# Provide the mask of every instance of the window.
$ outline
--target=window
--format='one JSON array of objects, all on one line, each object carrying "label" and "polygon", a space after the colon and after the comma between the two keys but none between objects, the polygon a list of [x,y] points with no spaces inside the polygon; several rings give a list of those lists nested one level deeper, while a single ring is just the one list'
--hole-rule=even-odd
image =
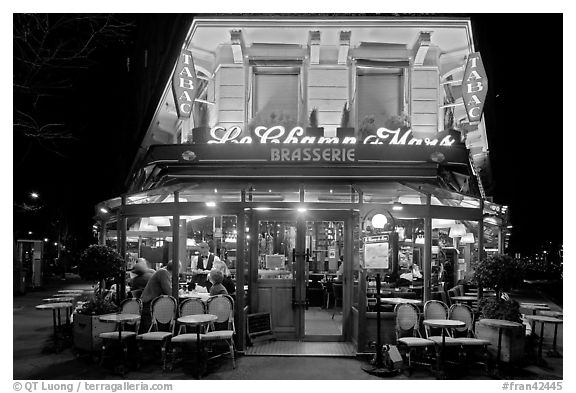
[{"label": "window", "polygon": [[362,67],[358,67],[357,88],[357,110],[358,128],[362,136],[366,136],[371,134],[375,134],[376,130],[381,127],[386,127],[390,129],[398,129],[400,120],[399,117],[404,110],[403,97],[404,99],[404,68],[392,67],[388,68],[384,67]]},{"label": "window", "polygon": [[253,129],[258,126],[265,126],[270,127],[279,125],[283,126],[288,130],[298,125],[300,79],[299,68],[295,67],[255,67],[254,71],[252,89],[252,111],[253,115],[250,124],[250,128]]}]

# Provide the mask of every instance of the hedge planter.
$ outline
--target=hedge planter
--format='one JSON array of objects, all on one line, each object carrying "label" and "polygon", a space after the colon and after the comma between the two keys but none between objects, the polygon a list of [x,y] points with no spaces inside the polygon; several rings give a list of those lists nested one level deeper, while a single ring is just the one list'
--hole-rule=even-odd
[{"label": "hedge planter", "polygon": [[206,143],[210,136],[210,127],[198,127],[192,129],[192,143],[197,144],[206,144]]},{"label": "hedge planter", "polygon": [[[523,359],[525,354],[526,328],[522,323],[516,328],[510,328],[502,329],[502,336],[500,360],[506,363],[516,363]],[[476,328],[475,330],[477,338],[488,340],[491,344],[488,348],[488,350],[493,359],[496,360],[498,348],[498,344],[499,332],[497,327],[488,326],[482,322],[484,320],[480,319],[476,324]]]},{"label": "hedge planter", "polygon": [[101,333],[114,331],[115,327],[114,323],[101,322],[99,319],[100,315],[92,315],[74,314],[73,329],[73,340],[75,348],[91,352],[100,351],[102,346],[102,339],[99,338],[99,334]]},{"label": "hedge planter", "polygon": [[324,128],[322,127],[307,127],[306,130],[306,136],[319,138],[320,137],[324,137]]},{"label": "hedge planter", "polygon": [[348,127],[342,128],[343,127],[338,127],[337,130],[337,136],[340,140],[341,141],[346,137],[354,137],[355,135],[355,129],[353,128]]}]

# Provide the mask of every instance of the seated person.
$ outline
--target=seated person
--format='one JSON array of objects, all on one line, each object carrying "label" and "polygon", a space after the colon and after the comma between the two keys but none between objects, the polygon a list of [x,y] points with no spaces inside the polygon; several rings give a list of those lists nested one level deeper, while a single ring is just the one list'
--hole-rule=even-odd
[{"label": "seated person", "polygon": [[210,296],[220,295],[221,294],[228,295],[228,291],[226,289],[222,284],[222,282],[224,277],[221,271],[216,269],[212,269],[207,277],[212,285],[209,292]]},{"label": "seated person", "polygon": [[213,265],[213,269],[219,270],[223,273],[223,278],[222,285],[226,288],[227,292],[231,295],[235,294],[236,289],[234,281],[232,280],[230,271],[227,266],[226,263],[220,260],[214,260]]}]

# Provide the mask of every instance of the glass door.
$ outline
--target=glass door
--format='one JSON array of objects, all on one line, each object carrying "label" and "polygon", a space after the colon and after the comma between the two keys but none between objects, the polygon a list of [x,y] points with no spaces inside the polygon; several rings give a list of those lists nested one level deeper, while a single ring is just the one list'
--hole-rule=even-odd
[{"label": "glass door", "polygon": [[344,341],[346,322],[348,318],[346,308],[350,303],[344,300],[347,292],[345,277],[348,258],[345,231],[346,212],[308,212],[280,211],[278,212],[257,212],[251,234],[255,240],[251,242],[253,252],[252,275],[256,290],[251,304],[255,312],[270,312],[273,329],[278,338],[293,339],[312,341]]},{"label": "glass door", "polygon": [[339,341],[343,339],[343,298],[344,289],[343,280],[345,253],[344,230],[344,220],[330,219],[325,214],[323,219],[316,214],[306,218],[305,225],[305,248],[304,281],[306,306],[303,313],[304,331],[305,339],[316,341]]}]

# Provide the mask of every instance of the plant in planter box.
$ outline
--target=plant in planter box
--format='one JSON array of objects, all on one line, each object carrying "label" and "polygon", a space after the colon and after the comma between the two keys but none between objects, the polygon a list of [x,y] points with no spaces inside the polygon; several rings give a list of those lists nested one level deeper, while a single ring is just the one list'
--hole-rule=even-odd
[{"label": "plant in planter box", "polygon": [[503,361],[508,362],[518,361],[524,357],[525,335],[525,327],[522,322],[518,303],[502,293],[506,291],[510,291],[515,285],[520,283],[523,277],[523,271],[518,261],[507,255],[497,254],[487,258],[483,258],[474,265],[474,281],[480,288],[487,287],[494,289],[496,293],[495,297],[481,299],[479,305],[481,318],[478,322],[476,328],[476,333],[479,338],[487,339],[492,343],[490,351],[495,352],[498,347],[498,329],[484,324],[482,319],[502,319],[518,323],[518,327],[504,330],[502,336],[502,349],[501,356]]},{"label": "plant in planter box", "polygon": [[359,125],[358,136],[360,143],[367,137],[371,135],[376,135],[377,127],[375,123],[375,117],[372,115],[368,115],[363,118]]},{"label": "plant in planter box", "polygon": [[519,261],[507,255],[496,254],[487,258],[483,258],[474,265],[474,280],[479,286],[491,288],[496,291],[496,297],[500,300],[502,291],[508,292],[516,285],[521,284],[523,277],[523,270]]},{"label": "plant in planter box", "polygon": [[261,112],[256,115],[249,123],[248,128],[252,137],[253,141],[259,141],[259,137],[255,133],[255,128],[262,126],[268,128],[279,126],[284,127],[285,131],[288,132],[298,125],[297,119],[288,113],[281,110],[277,112],[273,111],[266,114]]},{"label": "plant in planter box", "polygon": [[113,249],[104,245],[91,245],[82,253],[79,262],[79,274],[82,279],[90,281],[97,281],[100,283],[99,292],[100,296],[105,287],[106,280],[119,278],[122,273],[122,267],[124,262],[121,256]]},{"label": "plant in planter box", "polygon": [[342,110],[341,120],[340,127],[337,128],[337,136],[341,140],[346,137],[353,137],[355,129],[349,126],[350,122],[350,111],[347,101]]},{"label": "plant in planter box", "polygon": [[324,128],[318,126],[318,112],[317,108],[313,108],[311,112],[309,118],[309,127],[306,128],[306,132],[307,136],[318,137],[323,137],[324,135]]},{"label": "plant in planter box", "polygon": [[209,109],[207,104],[205,103],[196,102],[194,105],[193,117],[194,123],[194,127],[192,130],[192,134],[188,136],[187,143],[202,144],[206,142],[210,133],[209,120]]},{"label": "plant in planter box", "polygon": [[90,300],[79,309],[74,316],[74,323],[73,332],[74,344],[76,348],[89,351],[94,351],[99,349],[101,345],[100,333],[114,330],[115,325],[99,321],[99,316],[105,314],[117,311],[117,306],[105,297],[105,286],[106,280],[112,279],[117,280],[123,272],[122,267],[124,262],[120,255],[112,248],[102,245],[90,245],[82,254],[79,261],[79,273],[82,278],[86,280],[99,282],[94,298]]},{"label": "plant in planter box", "polygon": [[118,311],[118,306],[113,302],[107,299],[98,292],[94,298],[85,303],[78,309],[74,315],[73,325],[73,339],[75,348],[87,351],[98,351],[102,345],[102,340],[99,336],[101,333],[114,331],[116,325],[109,323],[103,322],[99,320],[99,316],[111,313]]},{"label": "plant in planter box", "polygon": [[399,115],[395,115],[388,117],[384,123],[384,127],[390,130],[395,130],[399,129],[402,131],[407,131],[410,127],[410,119],[406,113],[402,113]]}]

